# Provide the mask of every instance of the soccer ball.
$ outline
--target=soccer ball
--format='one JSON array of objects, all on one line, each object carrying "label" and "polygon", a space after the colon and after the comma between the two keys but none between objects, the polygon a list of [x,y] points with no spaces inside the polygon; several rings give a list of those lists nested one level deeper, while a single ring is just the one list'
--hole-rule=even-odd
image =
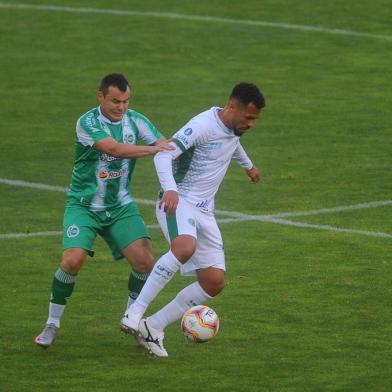
[{"label": "soccer ball", "polygon": [[190,340],[198,343],[205,342],[210,340],[217,334],[219,327],[219,318],[216,312],[211,308],[207,306],[203,305],[199,305],[191,308],[185,312],[182,318],[181,325],[182,330],[185,336]]}]

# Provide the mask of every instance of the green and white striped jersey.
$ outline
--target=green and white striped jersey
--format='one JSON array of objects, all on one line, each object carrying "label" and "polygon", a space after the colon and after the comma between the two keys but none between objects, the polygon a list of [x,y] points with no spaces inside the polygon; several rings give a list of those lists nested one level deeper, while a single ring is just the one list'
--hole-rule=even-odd
[{"label": "green and white striped jersey", "polygon": [[120,143],[135,144],[140,140],[147,144],[152,144],[162,136],[155,126],[143,115],[133,110],[128,109],[122,120],[118,122],[112,122],[102,114],[99,106],[87,112],[78,119],[76,127],[75,158],[68,198],[69,201],[88,206],[91,211],[101,211],[127,205],[133,201],[131,193],[131,178],[136,163],[136,159],[121,159],[99,152],[93,147],[96,142],[107,137],[111,137]]}]

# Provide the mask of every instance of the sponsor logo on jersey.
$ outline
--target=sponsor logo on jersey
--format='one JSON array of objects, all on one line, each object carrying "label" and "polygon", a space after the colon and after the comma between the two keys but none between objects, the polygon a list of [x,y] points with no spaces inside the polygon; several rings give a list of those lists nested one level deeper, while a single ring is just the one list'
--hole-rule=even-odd
[{"label": "sponsor logo on jersey", "polygon": [[[94,128],[97,123],[93,112],[91,112],[87,114],[85,118],[86,124],[89,128]],[[93,130],[96,131],[95,129]]]},{"label": "sponsor logo on jersey", "polygon": [[80,232],[79,227],[77,225],[73,224],[69,226],[66,233],[69,238],[73,238],[78,236]]},{"label": "sponsor logo on jersey", "polygon": [[111,156],[105,153],[101,154],[100,155],[100,160],[110,162],[116,160],[120,159],[119,158]]},{"label": "sponsor logo on jersey", "polygon": [[152,271],[160,277],[168,281],[173,274],[173,272],[169,270],[162,266],[158,265],[156,265],[158,266]]},{"label": "sponsor logo on jersey", "polygon": [[103,171],[105,170],[100,171],[98,175],[101,180],[115,179],[127,174],[128,172],[128,170],[124,168],[121,169],[117,171]]},{"label": "sponsor logo on jersey", "polygon": [[182,134],[179,134],[174,137],[181,142],[185,147],[189,145],[189,142],[186,136]]},{"label": "sponsor logo on jersey", "polygon": [[190,136],[191,135],[193,131],[192,128],[188,128],[184,130],[184,133],[186,136]]},{"label": "sponsor logo on jersey", "polygon": [[100,171],[99,174],[99,178],[104,180],[107,179],[108,175],[108,172],[104,171]]},{"label": "sponsor logo on jersey", "polygon": [[196,203],[196,207],[207,210],[208,208],[208,200],[204,200]]},{"label": "sponsor logo on jersey", "polygon": [[223,144],[222,142],[210,142],[208,145],[209,148],[212,149],[218,149],[222,148]]}]

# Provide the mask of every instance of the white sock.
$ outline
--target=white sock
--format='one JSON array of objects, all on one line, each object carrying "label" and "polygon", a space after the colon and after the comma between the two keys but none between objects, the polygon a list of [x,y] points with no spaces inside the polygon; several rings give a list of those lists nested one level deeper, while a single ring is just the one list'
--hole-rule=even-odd
[{"label": "white sock", "polygon": [[133,314],[138,314],[141,318],[148,306],[171,279],[178,270],[182,264],[177,259],[171,251],[169,251],[158,259],[151,273],[135,301],[128,310]]},{"label": "white sock", "polygon": [[134,299],[129,296],[128,297],[127,304],[125,312],[126,312],[129,307],[135,302],[135,299]]},{"label": "white sock", "polygon": [[49,302],[49,315],[48,319],[46,323],[49,324],[53,324],[57,327],[59,328],[60,326],[60,320],[63,314],[66,305],[54,304],[56,303]]},{"label": "white sock", "polygon": [[212,297],[207,294],[200,285],[199,282],[196,281],[179,292],[175,298],[160,310],[147,319],[152,328],[163,330],[168,325],[180,319],[185,311],[194,306],[203,304]]}]

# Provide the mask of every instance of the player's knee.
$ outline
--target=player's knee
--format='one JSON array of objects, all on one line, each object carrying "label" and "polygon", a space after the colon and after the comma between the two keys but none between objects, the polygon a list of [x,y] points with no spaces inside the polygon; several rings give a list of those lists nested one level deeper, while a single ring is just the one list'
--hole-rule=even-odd
[{"label": "player's knee", "polygon": [[70,258],[65,258],[67,259],[63,259],[61,263],[61,269],[67,273],[72,274],[77,274],[79,271],[81,267],[77,261],[77,260]]},{"label": "player's knee", "polygon": [[179,261],[182,263],[184,263],[189,260],[192,256],[194,252],[192,249],[183,249],[185,248],[177,249],[173,249],[172,247],[172,253],[174,254],[178,261]]},{"label": "player's knee", "polygon": [[216,279],[211,279],[200,282],[200,284],[203,289],[209,296],[214,297],[216,296],[224,289],[225,283],[223,278],[218,278]]},{"label": "player's knee", "polygon": [[194,253],[196,249],[196,242],[194,238],[190,236],[179,236],[174,239],[171,244],[171,251],[180,262],[184,263],[190,259]]},{"label": "player's knee", "polygon": [[151,245],[149,239],[145,238],[142,238],[135,241],[122,250],[122,253],[128,261],[130,265],[134,270],[142,273],[146,273],[151,271],[153,267],[154,261]]},{"label": "player's knee", "polygon": [[132,264],[132,267],[139,272],[144,273],[151,272],[154,263],[154,259],[152,253],[148,250],[146,250],[137,256]]},{"label": "player's knee", "polygon": [[67,273],[76,275],[78,273],[82,266],[86,256],[86,252],[82,249],[72,248],[73,249],[64,250],[61,264],[61,268]]}]

